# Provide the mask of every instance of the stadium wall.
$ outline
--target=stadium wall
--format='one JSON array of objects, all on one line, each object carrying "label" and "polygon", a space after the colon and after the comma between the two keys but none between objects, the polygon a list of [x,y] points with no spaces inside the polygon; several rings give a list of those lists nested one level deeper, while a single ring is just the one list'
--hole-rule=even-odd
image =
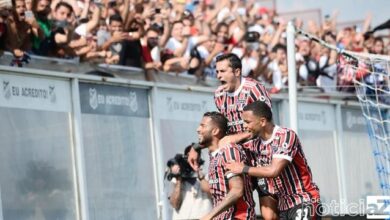
[{"label": "stadium wall", "polygon": [[[171,210],[167,198],[169,183],[163,180],[166,161],[178,153],[182,153],[184,147],[197,140],[196,128],[204,112],[216,110],[213,100],[213,89],[209,88],[84,75],[0,66],[0,146],[2,151],[0,162],[0,220],[20,219],[169,219]],[[364,200],[367,195],[379,195],[380,191],[368,137],[364,121],[357,103],[330,99],[298,98],[298,131],[315,180],[320,188],[326,215],[356,214],[349,207]],[[287,94],[273,95],[275,122],[288,127],[289,119]],[[358,209],[359,214],[364,214],[364,210]],[[207,152],[202,156],[207,159]]]}]

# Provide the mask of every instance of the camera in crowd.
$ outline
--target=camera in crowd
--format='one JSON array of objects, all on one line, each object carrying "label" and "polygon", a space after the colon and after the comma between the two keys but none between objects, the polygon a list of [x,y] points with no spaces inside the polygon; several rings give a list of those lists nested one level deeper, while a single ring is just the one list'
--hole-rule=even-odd
[{"label": "camera in crowd", "polygon": [[247,32],[245,36],[245,41],[248,42],[252,43],[253,42],[258,42],[260,37],[260,34],[258,32],[252,31],[251,32]]},{"label": "camera in crowd", "polygon": [[[188,158],[188,153],[191,149],[191,148],[195,146],[195,143],[190,144],[192,145],[187,146],[184,152],[184,156],[183,154],[176,154],[173,158],[168,160],[167,163],[167,168],[165,174],[165,178],[169,181],[171,181],[173,177],[174,178],[180,177],[184,179],[194,178],[194,174],[193,176],[194,171],[190,165],[187,160]],[[172,172],[172,168],[174,165],[178,165],[180,169],[180,173],[174,173]],[[200,151],[198,151],[199,155],[198,163],[200,167],[204,162],[200,157]]]},{"label": "camera in crowd", "polygon": [[[184,154],[176,154],[175,157],[169,160],[168,159],[167,165],[166,178],[169,182],[172,178],[182,177],[180,178],[191,178],[192,176],[193,171],[192,167],[188,164],[187,159],[189,157],[182,155]],[[172,168],[174,165],[178,165],[180,168],[180,172],[176,174],[172,172]]]}]

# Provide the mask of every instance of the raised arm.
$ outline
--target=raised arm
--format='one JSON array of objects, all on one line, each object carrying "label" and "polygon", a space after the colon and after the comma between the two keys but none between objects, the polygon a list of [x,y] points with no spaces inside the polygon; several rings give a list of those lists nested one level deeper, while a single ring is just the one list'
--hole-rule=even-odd
[{"label": "raised arm", "polygon": [[99,20],[101,12],[99,7],[95,5],[91,8],[93,8],[93,12],[91,20],[87,23],[87,33],[91,33],[92,31],[93,30],[98,26],[99,22]]},{"label": "raised arm", "polygon": [[[181,206],[183,198],[182,192],[183,190],[183,183],[181,179],[181,177],[177,177],[176,180],[176,182],[173,190],[169,197],[170,203],[174,209],[179,210]],[[174,174],[180,173],[180,167],[177,165],[173,165],[171,169],[172,169],[172,173],[176,173]]]},{"label": "raised arm", "polygon": [[181,206],[182,200],[182,186],[183,184],[180,178],[176,181],[174,188],[174,189],[171,195],[170,196],[169,201],[170,199],[170,203],[174,209],[179,210]]}]

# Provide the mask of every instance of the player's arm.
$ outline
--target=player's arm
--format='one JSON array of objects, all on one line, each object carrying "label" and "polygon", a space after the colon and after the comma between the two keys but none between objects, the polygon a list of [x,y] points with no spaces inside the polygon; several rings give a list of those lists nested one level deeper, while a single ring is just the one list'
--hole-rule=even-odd
[{"label": "player's arm", "polygon": [[249,167],[245,168],[245,165],[241,172],[247,173],[248,175],[256,177],[261,177],[274,178],[279,176],[280,174],[290,162],[289,160],[280,158],[273,158],[270,166],[258,167]]},{"label": "player's arm", "polygon": [[203,174],[201,170],[198,170],[197,174],[199,182],[200,182],[200,187],[203,192],[207,193],[209,197],[211,197],[210,188],[209,184],[205,177],[206,177],[205,174]]},{"label": "player's arm", "polygon": [[244,133],[240,133],[229,135],[228,135],[224,137],[219,141],[218,146],[221,147],[225,146],[229,144],[232,144],[239,143],[250,138],[251,134],[246,132],[242,132]]},{"label": "player's arm", "polygon": [[229,192],[220,204],[212,209],[210,213],[200,219],[204,220],[211,219],[235,204],[238,200],[238,199],[242,197],[244,193],[244,184],[241,175],[237,175],[230,178],[228,182],[229,186]]},{"label": "player's arm", "polygon": [[280,174],[290,162],[290,160],[282,158],[273,158],[271,164],[272,165],[261,167],[253,167],[247,166],[242,163],[232,162],[227,164],[226,166],[228,171],[233,172],[231,173],[239,174],[243,173],[256,177],[264,177],[271,178],[278,177]]},{"label": "player's arm", "polygon": [[295,132],[288,130],[285,136],[286,140],[282,143],[278,147],[272,155],[272,160],[270,166],[258,167],[253,167],[245,166],[244,164],[235,162],[229,163],[226,166],[227,170],[233,173],[239,174],[243,173],[247,173],[251,176],[258,177],[268,177],[273,178],[279,176],[280,174],[285,168],[293,159],[297,151],[297,144],[300,142]]}]

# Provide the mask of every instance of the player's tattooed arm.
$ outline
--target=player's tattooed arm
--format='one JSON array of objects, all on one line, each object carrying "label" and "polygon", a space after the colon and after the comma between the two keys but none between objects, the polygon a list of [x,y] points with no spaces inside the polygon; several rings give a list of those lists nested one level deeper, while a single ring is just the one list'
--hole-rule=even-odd
[{"label": "player's tattooed arm", "polygon": [[242,197],[244,193],[244,185],[243,180],[241,175],[237,175],[239,176],[234,176],[230,178],[228,182],[229,186],[229,192],[220,204],[212,209],[210,213],[202,218],[201,220],[204,220],[211,219],[232,206],[238,201],[238,199]]}]

